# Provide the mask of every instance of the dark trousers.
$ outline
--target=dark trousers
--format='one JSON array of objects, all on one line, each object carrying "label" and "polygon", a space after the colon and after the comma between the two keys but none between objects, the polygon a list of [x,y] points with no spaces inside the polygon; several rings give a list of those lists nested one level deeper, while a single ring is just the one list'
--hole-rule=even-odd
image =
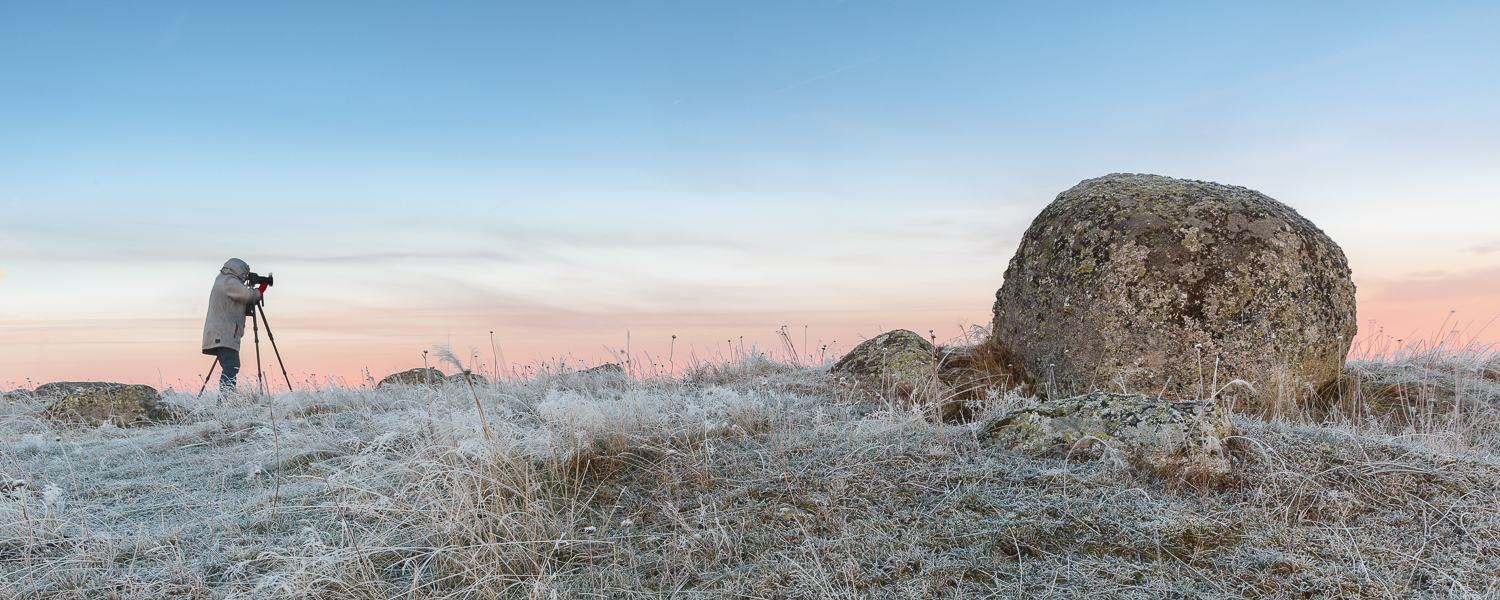
[{"label": "dark trousers", "polygon": [[229,391],[236,389],[236,378],[241,366],[239,354],[238,350],[227,348],[217,348],[215,350],[219,360],[219,364],[221,368],[220,387],[221,391]]}]

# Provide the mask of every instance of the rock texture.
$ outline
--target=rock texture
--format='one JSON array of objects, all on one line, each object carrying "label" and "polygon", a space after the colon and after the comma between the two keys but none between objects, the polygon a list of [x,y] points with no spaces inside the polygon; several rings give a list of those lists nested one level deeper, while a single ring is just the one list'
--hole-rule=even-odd
[{"label": "rock texture", "polygon": [[864,341],[842,357],[832,368],[833,374],[840,374],[883,387],[897,389],[908,395],[915,390],[924,386],[931,387],[933,378],[933,345],[919,334],[905,329],[890,331]]},{"label": "rock texture", "polygon": [[1317,227],[1285,205],[1247,188],[1149,175],[1116,174],[1084,181],[1059,195],[1031,224],[1009,265],[995,302],[991,341],[1016,357],[1019,375],[1034,382],[1038,392],[1051,399],[1101,389],[1141,390],[1175,399],[1209,398],[1217,360],[1217,382],[1246,379],[1258,390],[1244,409],[1261,413],[1286,410],[1335,380],[1356,331],[1354,287],[1343,251]]},{"label": "rock texture", "polygon": [[1026,453],[1041,456],[1085,457],[1113,454],[1141,470],[1158,476],[1213,480],[1227,473],[1229,468],[1223,440],[1233,432],[1226,412],[1212,401],[1169,402],[1146,396],[1095,392],[1086,395],[1046,402],[1034,407],[1014,411],[995,418],[983,426],[984,436]]},{"label": "rock texture", "polygon": [[[843,356],[830,371],[844,379],[844,383],[880,397],[923,403],[938,402],[938,419],[951,423],[969,422],[974,416],[973,405],[992,389],[1009,390],[1013,382],[1007,371],[994,365],[994,353],[985,346],[937,347],[935,352],[931,343],[919,334],[908,330],[893,330],[863,342]],[[937,362],[937,382],[933,377],[933,363],[935,355]]]},{"label": "rock texture", "polygon": [[[460,372],[446,377],[445,381],[449,384],[464,386],[468,385],[462,372]],[[488,383],[487,379],[481,375],[476,373],[470,373],[469,378],[474,386],[484,385]]]},{"label": "rock texture", "polygon": [[62,421],[97,425],[107,421],[119,426],[143,425],[172,420],[176,415],[163,404],[158,390],[145,385],[99,382],[56,382],[42,385],[32,392],[34,398],[51,401],[51,405],[46,411],[46,415],[50,418]]},{"label": "rock texture", "polygon": [[409,370],[396,373],[387,376],[381,380],[377,387],[388,385],[437,385],[442,383],[447,379],[441,370],[430,368],[415,368]]},{"label": "rock texture", "polygon": [[601,374],[623,375],[625,372],[624,368],[618,363],[605,363],[597,366],[579,371],[579,373],[592,375]]}]

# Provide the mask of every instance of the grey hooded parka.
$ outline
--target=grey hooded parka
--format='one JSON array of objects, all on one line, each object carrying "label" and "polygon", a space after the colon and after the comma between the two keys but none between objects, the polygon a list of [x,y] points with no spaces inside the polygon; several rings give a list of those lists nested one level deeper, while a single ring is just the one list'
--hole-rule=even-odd
[{"label": "grey hooded parka", "polygon": [[232,258],[225,263],[213,285],[204,329],[202,349],[204,354],[216,354],[217,348],[228,348],[238,351],[240,340],[243,336],[247,305],[258,303],[261,298],[260,292],[245,285],[244,281],[250,272],[247,264],[240,259]]}]

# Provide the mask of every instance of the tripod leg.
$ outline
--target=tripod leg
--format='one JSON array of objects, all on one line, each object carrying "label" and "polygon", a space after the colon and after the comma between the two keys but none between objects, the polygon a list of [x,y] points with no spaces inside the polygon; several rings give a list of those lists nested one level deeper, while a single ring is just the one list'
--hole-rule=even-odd
[{"label": "tripod leg", "polygon": [[271,344],[284,378],[290,391],[292,387],[283,362],[279,354],[279,350],[274,340],[274,337],[268,320],[264,314],[263,303],[260,308],[260,318],[264,321],[267,328],[268,338]]},{"label": "tripod leg", "polygon": [[214,369],[219,366],[219,360],[217,356],[216,356],[215,360],[208,373],[204,381],[203,385],[197,395],[200,398],[205,389],[206,391],[206,386],[209,381],[214,373]]},{"label": "tripod leg", "polygon": [[254,333],[254,340],[256,351],[257,373],[257,381],[261,389],[263,395],[267,393],[264,378],[264,374],[261,363],[258,334],[258,321],[254,307],[251,310],[252,325]]}]

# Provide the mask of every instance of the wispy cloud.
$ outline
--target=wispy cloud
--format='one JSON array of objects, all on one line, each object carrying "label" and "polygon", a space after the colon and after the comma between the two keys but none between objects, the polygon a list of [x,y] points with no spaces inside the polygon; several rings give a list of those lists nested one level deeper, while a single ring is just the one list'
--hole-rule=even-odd
[{"label": "wispy cloud", "polygon": [[1493,252],[1500,251],[1500,240],[1492,240],[1465,249],[1482,255]]}]

